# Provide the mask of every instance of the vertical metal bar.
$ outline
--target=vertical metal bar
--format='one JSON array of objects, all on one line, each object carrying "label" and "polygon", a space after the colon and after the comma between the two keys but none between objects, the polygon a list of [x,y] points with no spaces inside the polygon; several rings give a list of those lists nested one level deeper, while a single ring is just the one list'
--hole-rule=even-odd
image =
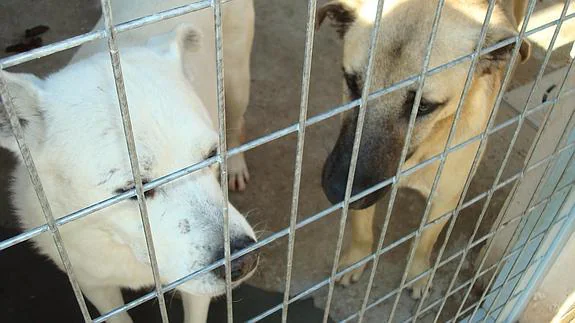
[{"label": "vertical metal bar", "polygon": [[[500,220],[498,226],[500,226],[503,221],[503,216],[506,212],[511,202],[514,197],[518,187],[524,177],[525,165],[528,165],[544,127],[543,125],[537,133],[535,142],[531,147],[526,159],[523,169],[517,181],[508,197],[504,207],[500,212],[499,216]],[[493,245],[494,238],[492,239],[487,246],[486,251],[480,263],[478,271],[482,268]],[[559,96],[563,90],[574,64],[572,60],[558,93]],[[493,275],[484,292],[481,298],[481,304],[488,293],[491,284],[495,279],[496,275]],[[538,192],[539,188],[543,181],[540,181],[537,185],[536,189],[534,190],[527,208],[528,210],[534,201],[535,194]],[[458,315],[471,291],[471,287],[466,293],[458,311]],[[546,174],[550,171],[552,164],[551,160],[545,170],[542,179],[546,178]],[[555,104],[546,112],[545,121],[545,124],[555,105]],[[497,274],[503,263],[503,261],[499,261],[495,271]],[[571,115],[567,124],[569,125],[573,119],[575,112],[574,110]],[[560,140],[555,147],[556,152],[560,146]],[[472,317],[477,313],[478,307],[473,312]],[[509,248],[511,241],[509,241],[507,246],[505,249]],[[569,129],[567,125],[563,134]],[[471,286],[476,282],[474,280]],[[475,280],[478,277],[474,277]],[[518,226],[516,230],[520,227]]]},{"label": "vertical metal bar", "polygon": [[[392,185],[392,192],[386,216],[384,228],[380,237],[376,250],[380,250],[383,246],[385,235],[387,231],[387,226],[391,217],[391,213],[398,188],[398,184],[401,177],[401,169],[406,158],[413,127],[415,122],[419,105],[421,101],[427,71],[428,71],[434,41],[436,37],[442,10],[444,6],[444,0],[439,0],[437,4],[432,27],[426,47],[426,54],[422,63],[421,72],[419,79],[419,83],[410,116],[408,131],[400,160],[396,173],[396,179]],[[363,321],[364,316],[368,303],[379,261],[381,255],[376,255],[372,266],[370,276],[367,287],[359,314],[359,322]],[[404,273],[400,287],[389,317],[389,321],[392,321],[394,314],[401,292],[401,285],[405,282],[406,276]],[[419,228],[421,229],[425,223],[423,220]],[[416,236],[420,233],[418,232]]]},{"label": "vertical metal bar", "polygon": [[308,19],[306,27],[306,39],[301,90],[299,123],[298,124],[298,139],[297,143],[294,176],[290,222],[288,238],[288,251],[286,269],[286,276],[285,289],[283,297],[282,322],[287,322],[293,264],[293,259],[298,212],[300,188],[304,149],[308,102],[314,43],[316,0],[308,0]]},{"label": "vertical metal bar", "polygon": [[36,168],[30,151],[25,141],[24,133],[20,125],[20,123],[12,97],[8,92],[6,80],[0,76],[0,95],[10,122],[13,133],[21,153],[23,161],[26,167],[33,185],[44,216],[62,262],[85,322],[91,322],[91,318],[80,288],[79,284],[73,271],[73,268],[66,250],[59,230],[57,226],[47,197],[44,190]]},{"label": "vertical metal bar", "polygon": [[[486,213],[492,197],[494,193],[494,189],[498,184],[504,170],[513,147],[514,141],[512,140],[510,147],[505,158],[494,181],[494,184],[490,190],[486,201],[478,218],[473,232],[462,256],[448,288],[448,291],[452,289],[463,264],[470,246],[472,244],[481,224],[482,220]],[[446,237],[448,237],[454,226],[457,216],[459,213],[466,194],[470,184],[470,179],[469,177],[465,187],[464,192],[460,198],[459,204],[455,211],[450,223]],[[530,102],[533,92],[541,78],[545,66],[548,60],[546,60],[543,65],[531,91],[527,105]],[[515,134],[517,137],[528,111],[526,109],[518,121],[518,125]],[[441,259],[449,238],[445,238],[444,242],[437,257]],[[476,154],[480,154],[487,142],[488,134],[483,138],[482,145]],[[441,312],[447,301],[447,297],[445,297],[439,309],[436,319],[437,320]],[[436,261],[428,286],[436,273],[438,261]],[[419,303],[417,313],[423,304],[425,297],[422,297]],[[474,171],[478,166],[478,162],[474,162],[472,169]],[[496,114],[492,114],[491,118],[495,118]],[[513,67],[513,65],[509,65],[508,70]],[[546,124],[547,120],[546,118],[542,124]],[[491,124],[488,128],[487,133],[491,128]],[[504,89],[505,88],[501,88],[500,91]]]},{"label": "vertical metal bar", "polygon": [[150,222],[144,194],[140,170],[128,105],[126,92],[120,60],[120,56],[116,40],[116,32],[114,28],[110,0],[101,0],[102,10],[107,34],[108,46],[111,60],[115,83],[125,136],[130,162],[131,170],[134,181],[138,204],[144,231],[145,238],[153,273],[155,289],[157,293],[161,316],[164,323],[169,322],[162,286],[152,234]]},{"label": "vertical metal bar", "polygon": [[348,176],[344,198],[339,228],[338,238],[331,273],[328,294],[323,319],[324,323],[328,322],[330,308],[335,284],[335,276],[337,272],[343,241],[350,200],[356,167],[358,158],[362,132],[366,114],[371,83],[371,79],[375,56],[374,52],[378,42],[383,9],[385,0],[378,0],[374,24],[370,37],[370,44],[368,54],[368,62],[365,71],[365,82],[362,90],[361,101],[359,109],[357,122],[351,158]]},{"label": "vertical metal bar", "polygon": [[225,100],[224,67],[223,40],[221,0],[212,0],[214,23],[216,53],[217,95],[219,135],[218,149],[218,153],[220,165],[220,179],[223,196],[223,202],[222,211],[224,219],[224,246],[225,268],[226,296],[227,318],[229,323],[233,323],[233,302],[231,272],[231,252],[230,241],[229,218],[228,208],[229,200],[227,165],[228,151],[227,152],[226,129]]}]

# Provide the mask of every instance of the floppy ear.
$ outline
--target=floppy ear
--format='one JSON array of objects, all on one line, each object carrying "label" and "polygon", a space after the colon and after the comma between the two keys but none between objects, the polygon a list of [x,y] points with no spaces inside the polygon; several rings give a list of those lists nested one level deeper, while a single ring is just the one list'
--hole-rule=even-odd
[{"label": "floppy ear", "polygon": [[178,52],[181,57],[185,57],[187,54],[197,52],[201,47],[202,40],[202,36],[200,32],[194,27],[188,24],[183,24],[176,27],[173,31],[175,35],[172,44],[172,48]]},{"label": "floppy ear", "polygon": [[336,1],[331,1],[320,7],[316,13],[316,29],[320,29],[319,28],[327,16],[331,20],[333,25],[341,37],[343,37],[349,28],[354,22],[356,19],[356,10],[358,5],[358,1],[350,0],[334,0]]},{"label": "floppy ear", "polygon": [[[483,74],[490,74],[505,67],[510,60],[515,44],[513,43],[481,56],[478,66],[478,70]],[[523,63],[528,60],[531,50],[531,44],[526,40],[522,40],[520,44],[519,54],[519,62]],[[485,44],[485,48],[504,41],[514,36],[516,34],[511,33],[505,36],[494,38]]]},{"label": "floppy ear", "polygon": [[152,38],[148,41],[148,46],[152,48],[152,50],[159,52],[169,58],[178,62],[189,82],[194,79],[194,67],[190,64],[193,60],[189,58],[200,50],[203,39],[202,34],[194,27],[189,24],[180,24],[169,32],[164,34],[159,35]]},{"label": "floppy ear", "polygon": [[[514,6],[523,6],[526,2],[522,4],[522,1],[508,0],[509,2],[502,4],[503,13],[499,19],[492,19],[491,24],[488,30],[484,47],[488,47],[504,41],[517,35],[517,28],[516,19],[513,13]],[[506,65],[509,60],[514,49],[515,43],[513,43],[496,50],[480,57],[479,70],[482,74],[490,74]],[[529,59],[531,52],[531,45],[526,39],[522,39],[520,43],[519,56],[519,62],[524,63]]]},{"label": "floppy ear", "polygon": [[[39,108],[39,97],[43,81],[36,77],[30,74],[17,74],[0,71],[0,77],[6,85],[8,97],[1,100],[7,99],[12,103],[13,111],[18,119],[19,123],[23,130],[26,142],[32,150],[41,143],[44,132],[44,121],[42,113]],[[0,101],[0,146],[10,150],[20,156],[19,149],[13,134],[11,124],[6,111],[6,102]]]}]

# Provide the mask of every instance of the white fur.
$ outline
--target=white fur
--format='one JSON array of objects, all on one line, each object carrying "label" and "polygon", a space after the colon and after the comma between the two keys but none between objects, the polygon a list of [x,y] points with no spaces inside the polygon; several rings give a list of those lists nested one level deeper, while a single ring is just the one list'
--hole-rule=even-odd
[{"label": "white fur", "polygon": [[[129,188],[132,178],[109,56],[103,53],[75,62],[44,80],[32,80],[28,75],[0,72],[6,80],[19,116],[26,121],[24,128],[31,151],[54,215],[58,218],[111,196],[118,190]],[[218,136],[210,117],[211,112],[198,96],[197,82],[190,82],[190,78],[203,79],[203,75],[193,75],[183,67],[190,64],[187,57],[206,45],[195,44],[199,37],[185,37],[198,34],[185,25],[168,36],[158,38],[149,45],[121,48],[121,61],[142,177],[148,181],[203,160],[217,144]],[[154,284],[139,212],[136,201],[127,200],[60,227],[61,234],[75,273],[84,293],[102,313],[123,305],[119,287],[136,289]],[[162,282],[171,282],[202,268],[218,259],[217,251],[223,247],[223,218],[221,214],[223,200],[216,167],[212,166],[157,188],[153,197],[146,198]],[[210,272],[181,285],[178,289],[185,293],[186,321],[191,322],[205,321],[209,297],[225,292],[225,281]],[[25,167],[19,164],[14,174],[13,201],[23,228],[29,229],[46,223]],[[253,230],[244,218],[232,205],[229,205],[231,239],[247,236],[255,238]],[[43,234],[33,239],[40,253],[47,255],[62,269],[62,264],[50,235]],[[16,151],[14,143],[2,132],[1,145]],[[129,316],[124,312],[109,322],[131,322]],[[5,119],[0,118],[1,130],[6,132]]]},{"label": "white fur", "polygon": [[[223,4],[222,10],[224,44],[223,49],[225,69],[225,98],[228,126],[228,146],[233,147],[241,144],[244,130],[244,114],[249,103],[250,81],[250,59],[254,30],[254,15],[253,0],[234,0]],[[192,24],[204,38],[204,45],[201,50],[191,54],[186,59],[186,69],[197,76],[192,82],[200,98],[207,107],[212,118],[217,126],[216,57],[213,11],[209,8],[142,27],[117,35],[120,46],[145,44],[151,36],[165,33],[182,23]],[[162,11],[181,6],[198,1],[182,0],[113,0],[112,4],[113,22],[117,24]],[[228,163],[229,189],[243,191],[249,179],[248,169],[242,153],[231,157]],[[105,39],[83,45],[74,57],[73,62],[108,49]],[[94,29],[104,29],[104,19],[100,18]]]}]

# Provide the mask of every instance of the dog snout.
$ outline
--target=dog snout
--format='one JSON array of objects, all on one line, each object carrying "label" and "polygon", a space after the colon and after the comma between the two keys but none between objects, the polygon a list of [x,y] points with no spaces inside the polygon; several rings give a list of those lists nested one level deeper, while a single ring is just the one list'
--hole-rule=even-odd
[{"label": "dog snout", "polygon": [[[255,250],[236,259],[231,262],[231,278],[233,282],[238,281],[245,277],[256,268],[258,261],[258,254],[257,250]],[[232,255],[254,244],[256,241],[252,238],[248,236],[243,236],[239,238],[233,239],[230,244],[230,250]],[[220,266],[215,270],[215,274],[220,278],[225,279],[225,266]],[[216,260],[223,259],[224,257],[224,249],[223,247],[218,252],[216,256]]]},{"label": "dog snout", "polygon": [[[333,159],[328,159],[325,164],[322,176],[322,186],[324,193],[329,201],[333,204],[336,204],[344,200],[349,170],[349,163],[345,163],[340,169],[335,169]],[[362,170],[358,172],[356,167],[356,174],[352,188],[351,197],[372,187],[379,183],[379,179],[375,176],[368,176],[366,179]],[[389,187],[384,187],[350,203],[349,207],[352,209],[364,209],[376,203],[387,191]]]},{"label": "dog snout", "polygon": [[[379,136],[371,130],[365,130],[361,141],[352,188],[351,196],[362,193],[380,183],[394,173],[394,159],[397,154],[395,147],[400,145],[393,144],[383,136]],[[354,143],[355,134],[356,116],[344,121],[337,142],[325,162],[322,173],[322,188],[327,198],[332,204],[336,204],[344,200]],[[376,203],[386,192],[389,188],[385,187],[368,194],[350,204],[351,209],[364,209]]]}]

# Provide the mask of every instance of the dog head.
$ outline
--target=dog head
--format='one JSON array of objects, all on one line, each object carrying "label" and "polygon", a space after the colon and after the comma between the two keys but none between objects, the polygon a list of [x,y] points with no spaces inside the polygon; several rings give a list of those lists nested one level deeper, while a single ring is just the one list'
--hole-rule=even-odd
[{"label": "dog head", "polygon": [[[374,62],[370,92],[384,88],[420,73],[423,64],[438,1],[400,0],[385,1],[380,28],[379,41],[374,49]],[[395,175],[399,162],[417,89],[420,84],[416,83],[368,102],[352,194],[356,194]],[[374,25],[377,0],[336,0],[328,3],[317,11],[317,27],[329,16],[344,42],[343,67],[347,99],[359,99],[362,93],[371,33]],[[437,133],[437,129],[453,118],[466,79],[470,59],[426,78],[412,136],[408,148],[408,158],[417,154]],[[429,63],[430,69],[472,53],[476,48],[487,7],[487,1],[471,0],[447,0],[442,12]],[[322,184],[325,193],[332,204],[343,200],[347,180],[358,115],[357,108],[344,115],[339,137],[323,168]],[[512,44],[480,57],[472,85],[482,89],[469,92],[483,95],[471,95],[465,102],[463,113],[489,114],[489,108],[484,100],[498,89],[501,75],[513,49]],[[485,47],[516,35],[514,24],[498,3],[489,24]],[[361,209],[372,205],[386,192],[383,188],[351,204],[352,208]],[[529,53],[529,44],[523,43],[521,50],[522,59],[526,59]],[[467,124],[459,127],[480,127],[483,125]]]},{"label": "dog head", "polygon": [[[55,216],[59,217],[99,201],[134,188],[132,175],[109,55],[100,54],[66,67],[44,80],[28,75],[3,72],[0,76],[4,79]],[[198,49],[200,42],[199,34],[188,26],[181,26],[170,34],[158,38],[146,46],[121,49],[121,62],[140,170],[144,183],[190,165],[200,162],[216,154],[218,135],[205,107],[195,93],[184,67],[186,56]],[[162,280],[167,283],[183,277],[223,257],[224,219],[222,213],[224,203],[218,168],[216,164],[144,193]],[[134,197],[61,227],[63,239],[67,244],[73,265],[83,273],[96,271],[106,279],[125,271],[128,277],[143,272],[150,278],[150,262],[137,201]],[[23,165],[15,173],[14,201],[23,225],[29,228],[43,223],[41,211]],[[255,234],[246,220],[232,205],[228,204],[232,253],[255,242]],[[216,295],[224,292],[225,281],[221,270],[216,270],[189,281],[178,288],[193,294]],[[246,279],[255,269],[257,256],[248,254],[232,263],[232,278],[236,284]],[[0,116],[1,144],[20,155],[11,133],[6,113],[3,108]],[[98,269],[93,270],[77,258],[76,253],[87,253]],[[41,251],[57,259],[55,251],[39,244]],[[135,265],[125,268],[127,262]]]}]

